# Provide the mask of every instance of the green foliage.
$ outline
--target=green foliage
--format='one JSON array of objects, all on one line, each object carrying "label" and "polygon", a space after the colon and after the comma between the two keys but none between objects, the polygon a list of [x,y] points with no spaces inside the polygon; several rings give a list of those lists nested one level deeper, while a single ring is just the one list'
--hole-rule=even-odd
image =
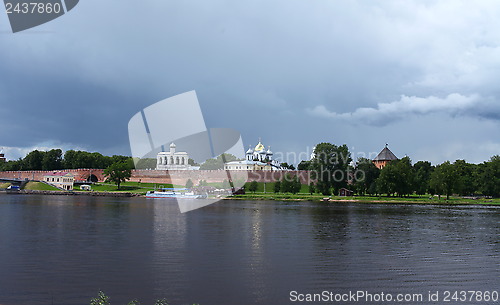
[{"label": "green foliage", "polygon": [[453,165],[455,169],[458,179],[454,191],[464,196],[471,195],[477,190],[478,186],[477,167],[477,165],[472,164],[468,163],[464,160],[456,160]]},{"label": "green foliage", "polygon": [[434,168],[429,161],[418,161],[413,167],[415,172],[414,185],[414,189],[417,195],[422,195],[426,194],[430,188],[430,178]]},{"label": "green foliage", "polygon": [[310,168],[313,172],[314,176],[317,180],[317,189],[324,195],[330,195],[333,187],[336,190],[347,186],[347,179],[348,177],[347,172],[349,163],[352,161],[348,148],[345,144],[340,147],[330,143],[319,143],[314,150],[314,157],[311,161]]},{"label": "green foliage", "polygon": [[189,189],[190,189],[192,188],[194,184],[191,179],[188,179],[186,182],[185,187]]},{"label": "green foliage", "polygon": [[188,160],[188,164],[192,166],[199,166],[199,164],[195,162],[192,158],[189,158]]},{"label": "green foliage", "polygon": [[[104,292],[100,291],[99,291],[98,295],[96,298],[92,298],[90,302],[90,305],[110,305],[110,297],[105,294]],[[156,305],[168,305],[168,303],[166,299],[159,299],[153,304]],[[137,300],[133,300],[129,302],[128,301],[127,305],[140,305],[140,302]]]},{"label": "green foliage", "polygon": [[377,191],[380,193],[384,193],[389,195],[396,193],[400,196],[410,195],[413,191],[414,177],[414,170],[412,166],[410,158],[406,156],[403,158],[398,160],[394,160],[390,162],[380,171],[380,176],[376,179]]},{"label": "green foliage", "polygon": [[298,170],[309,170],[311,165],[311,161],[304,161],[304,160],[300,162],[297,167]]},{"label": "green foliage", "polygon": [[[354,174],[354,185],[360,195],[365,195],[363,194],[368,193],[373,194],[370,192],[370,187],[374,184],[375,180],[379,177],[380,173],[380,169],[375,166],[371,160],[364,158],[359,158],[356,163]],[[375,189],[371,189],[373,191]]]},{"label": "green foliage", "polygon": [[281,181],[276,181],[274,185],[274,193],[279,193],[281,189]]},{"label": "green foliage", "polygon": [[446,194],[446,199],[449,200],[449,196],[453,193],[452,192],[458,188],[460,183],[458,180],[457,172],[454,166],[448,161],[447,161],[437,166],[431,176],[430,183],[431,187],[435,190],[438,195]]},{"label": "green foliage", "polygon": [[315,193],[316,192],[316,188],[314,182],[311,182],[309,185],[308,191],[311,195]]},{"label": "green foliage", "polygon": [[209,185],[206,180],[200,180],[198,184],[198,186],[208,186]]},{"label": "green foliage", "polygon": [[62,157],[62,150],[60,149],[53,149],[49,151],[44,153],[42,161],[42,170],[54,170],[61,169],[63,160]]},{"label": "green foliage", "polygon": [[98,295],[96,298],[92,298],[90,302],[90,305],[110,305],[109,299],[111,299],[107,296],[106,296],[104,292],[100,291],[99,291]]},{"label": "green foliage", "polygon": [[480,164],[478,172],[479,188],[483,194],[489,196],[500,197],[500,155],[495,155],[488,161]]},{"label": "green foliage", "polygon": [[223,169],[224,167],[224,163],[225,163],[237,160],[236,156],[235,156],[231,154],[226,153],[219,155],[217,158],[213,159],[209,159],[204,162],[200,167],[200,170],[216,170]]},{"label": "green foliage", "polygon": [[10,160],[1,164],[0,165],[0,169],[3,171],[17,171],[22,170],[22,159],[18,159],[20,160]]},{"label": "green foliage", "polygon": [[289,164],[285,162],[284,162],[280,164],[281,167],[286,169],[295,170],[295,166],[293,164]]},{"label": "green foliage", "polygon": [[125,181],[130,179],[131,175],[131,167],[128,161],[122,161],[120,162],[116,162],[112,164],[104,170],[103,175],[107,177],[106,181],[111,182],[116,184],[118,189],[120,189],[120,184]]},{"label": "green foliage", "polygon": [[[281,182],[280,183],[280,191],[283,193],[290,193],[295,194],[299,192],[300,192],[302,186],[299,179],[298,175],[297,175],[293,177],[288,173],[286,173],[282,178]],[[275,192],[276,190],[276,185],[275,187]]]},{"label": "green foliage", "polygon": [[29,181],[24,187],[24,189],[28,190],[32,190],[51,191],[59,191],[61,190],[51,185],[50,185],[40,182]]},{"label": "green foliage", "polygon": [[154,158],[141,158],[143,159],[139,159],[136,161],[136,165],[135,168],[140,169],[154,169],[156,168],[157,160]]},{"label": "green foliage", "polygon": [[258,185],[257,180],[256,182],[255,180],[251,182],[248,187],[248,190],[254,193],[255,193],[258,187]]}]

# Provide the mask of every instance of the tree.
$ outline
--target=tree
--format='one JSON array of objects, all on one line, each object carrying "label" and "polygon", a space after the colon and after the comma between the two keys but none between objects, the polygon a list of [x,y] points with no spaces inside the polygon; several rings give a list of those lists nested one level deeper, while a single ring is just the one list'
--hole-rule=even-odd
[{"label": "tree", "polygon": [[42,170],[43,168],[42,164],[43,164],[44,157],[46,153],[36,150],[34,150],[27,154],[22,161],[22,170]]},{"label": "tree", "polygon": [[401,196],[409,195],[413,193],[414,179],[414,171],[411,160],[407,155],[395,162],[397,177],[398,179],[396,185],[396,191],[400,197]]},{"label": "tree", "polygon": [[330,195],[333,187],[336,190],[347,186],[347,180],[348,176],[347,172],[349,163],[352,161],[348,148],[345,144],[340,147],[330,143],[321,143],[315,146],[314,157],[311,161],[310,168],[313,172],[314,178],[317,178],[317,189],[324,195]]},{"label": "tree", "polygon": [[375,166],[372,161],[366,158],[359,158],[356,163],[354,175],[354,184],[360,195],[364,195],[365,193],[369,191],[370,187],[380,175],[380,169]]},{"label": "tree", "polygon": [[455,169],[458,178],[455,190],[458,193],[464,196],[473,195],[476,191],[478,187],[478,182],[477,165],[468,163],[464,160],[456,160],[453,165]]},{"label": "tree", "polygon": [[248,190],[254,193],[257,191],[258,185],[257,181],[254,180],[249,184],[248,189]]},{"label": "tree", "polygon": [[434,169],[430,162],[426,161],[418,161],[413,167],[415,172],[414,185],[415,190],[417,195],[422,195],[426,194],[429,190],[430,186],[430,179],[432,172]]},{"label": "tree", "polygon": [[281,181],[277,180],[279,181],[275,181],[274,186],[274,193],[279,193],[281,189]]},{"label": "tree", "polygon": [[286,193],[291,192],[292,188],[292,180],[291,176],[287,173],[282,177],[282,179],[280,183],[280,190],[282,193]]},{"label": "tree", "polygon": [[290,188],[290,192],[293,194],[299,193],[302,187],[302,185],[300,181],[300,177],[297,175],[296,174],[291,182]]},{"label": "tree", "polygon": [[446,194],[446,200],[449,200],[449,197],[456,188],[458,184],[457,179],[457,173],[453,165],[448,161],[447,161],[437,166],[433,173],[431,175],[430,184],[439,196],[439,199],[442,194]]},{"label": "tree", "polygon": [[62,169],[62,150],[60,149],[51,149],[50,151],[46,152],[45,153],[43,157],[42,164],[42,169],[45,170],[53,170]]},{"label": "tree", "polygon": [[157,159],[153,158],[143,158],[137,160],[135,168],[138,169],[155,169],[157,164]]},{"label": "tree", "polygon": [[308,170],[310,169],[311,161],[304,161],[304,160],[300,162],[297,167],[298,170]]},{"label": "tree", "polygon": [[315,185],[314,182],[310,182],[309,186],[308,191],[311,195],[315,193],[316,191]]},{"label": "tree", "polygon": [[495,155],[488,161],[480,164],[478,177],[479,183],[479,188],[481,192],[485,195],[489,196],[500,197],[500,155]]},{"label": "tree", "polygon": [[103,175],[107,177],[106,181],[115,183],[116,184],[118,189],[120,189],[120,184],[125,181],[130,179],[131,175],[131,168],[129,163],[125,161],[121,161],[123,162],[116,162],[112,164],[104,170]]},{"label": "tree", "polygon": [[283,168],[284,168],[292,170],[295,170],[295,166],[293,164],[289,164],[285,162],[284,162],[279,165]]},{"label": "tree", "polygon": [[398,160],[394,160],[390,162],[381,170],[380,175],[376,181],[377,187],[377,191],[380,193],[385,193],[389,196],[392,194],[396,193],[401,197],[412,193],[413,189],[414,171],[411,162],[410,158],[406,156],[403,158]]},{"label": "tree", "polygon": [[223,153],[216,158],[214,159],[208,159],[200,166],[200,170],[216,170],[223,169],[224,167],[224,163],[225,163],[237,160],[236,156],[227,153]]},{"label": "tree", "polygon": [[191,179],[188,179],[186,182],[185,186],[187,189],[191,189],[192,188],[194,184]]}]

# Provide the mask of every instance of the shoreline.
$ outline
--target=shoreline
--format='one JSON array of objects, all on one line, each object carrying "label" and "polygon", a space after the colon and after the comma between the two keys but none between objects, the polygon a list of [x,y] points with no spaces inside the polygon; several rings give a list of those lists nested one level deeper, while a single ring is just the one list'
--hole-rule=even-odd
[{"label": "shoreline", "polygon": [[[448,201],[444,199],[438,200],[421,199],[397,198],[393,197],[390,199],[370,199],[366,198],[358,199],[351,197],[347,197],[346,199],[332,198],[328,200],[323,200],[327,197],[317,197],[293,198],[293,196],[274,196],[242,195],[227,196],[219,199],[222,200],[237,200],[260,201],[308,202],[317,202],[326,204],[333,203],[337,204],[348,203],[371,204],[397,204],[420,205],[431,205],[450,206],[465,205],[488,206],[500,206],[500,200],[490,199],[487,201],[480,199],[470,200],[453,199]],[[0,194],[15,195],[47,195],[70,196],[85,196],[108,197],[142,197],[146,198],[144,194],[128,192],[112,192],[90,191],[60,191],[38,190],[22,190],[16,191],[0,190]]]},{"label": "shoreline", "polygon": [[447,200],[443,199],[439,200],[418,199],[410,200],[407,198],[395,198],[390,200],[378,199],[357,199],[350,197],[347,199],[330,198],[326,201],[321,198],[292,198],[288,197],[288,198],[257,196],[236,195],[222,198],[224,200],[233,200],[266,201],[279,201],[300,202],[305,201],[325,203],[325,204],[332,203],[349,203],[372,204],[397,204],[420,205],[446,205],[450,206],[465,205],[488,206],[500,206],[500,201],[492,199],[485,201],[480,199],[472,200],[459,200],[461,199]]},{"label": "shoreline", "polygon": [[37,190],[22,190],[16,191],[0,190],[0,194],[19,195],[57,195],[62,196],[60,195],[67,196],[87,196],[110,197],[137,197],[143,195],[127,192],[104,192],[90,191],[86,192],[80,191],[59,191]]}]

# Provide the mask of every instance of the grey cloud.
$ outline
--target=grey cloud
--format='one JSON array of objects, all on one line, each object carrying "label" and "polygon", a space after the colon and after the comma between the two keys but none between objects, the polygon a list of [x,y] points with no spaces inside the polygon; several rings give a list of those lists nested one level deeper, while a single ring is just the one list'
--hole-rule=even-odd
[{"label": "grey cloud", "polygon": [[407,119],[410,116],[426,115],[438,113],[443,113],[450,116],[476,116],[491,119],[497,119],[500,114],[500,107],[495,107],[486,112],[484,110],[489,106],[495,106],[492,104],[488,104],[487,100],[482,98],[476,94],[467,96],[456,93],[454,93],[442,98],[431,96],[425,98],[413,96],[402,96],[400,100],[388,103],[378,103],[376,108],[361,107],[352,112],[340,113],[329,111],[325,106],[321,105],[307,109],[308,113],[313,116],[335,119],[351,122],[357,124],[366,124],[380,126],[384,126],[399,120]]}]

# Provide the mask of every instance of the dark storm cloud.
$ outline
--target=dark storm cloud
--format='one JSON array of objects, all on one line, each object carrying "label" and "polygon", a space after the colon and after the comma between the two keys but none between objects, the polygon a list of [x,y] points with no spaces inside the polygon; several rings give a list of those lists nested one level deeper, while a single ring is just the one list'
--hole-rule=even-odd
[{"label": "dark storm cloud", "polygon": [[[1,130],[2,146],[29,147],[51,142],[118,153],[128,153],[126,127],[131,116],[145,107],[162,99],[193,89],[197,91],[208,127],[228,127],[240,130],[247,144],[253,144],[260,137],[276,151],[298,151],[322,141],[346,143],[362,151],[379,150],[387,140],[409,153],[425,150],[433,160],[442,160],[451,156],[425,148],[445,142],[452,148],[463,142],[447,120],[472,119],[470,129],[478,131],[474,141],[487,145],[478,160],[487,159],[498,148],[498,100],[500,93],[497,88],[500,54],[497,16],[500,10],[496,2],[443,1],[439,2],[399,1],[313,1],[296,0],[260,1],[117,1],[86,0],[66,15],[38,28],[14,35],[10,33],[6,18],[0,18],[0,45],[0,100],[2,121],[22,136]],[[441,136],[417,142],[405,142],[408,126],[415,118],[421,126],[420,135],[437,128],[444,131]],[[467,148],[453,150],[457,157],[468,155]],[[388,134],[384,130],[396,126]]]}]

